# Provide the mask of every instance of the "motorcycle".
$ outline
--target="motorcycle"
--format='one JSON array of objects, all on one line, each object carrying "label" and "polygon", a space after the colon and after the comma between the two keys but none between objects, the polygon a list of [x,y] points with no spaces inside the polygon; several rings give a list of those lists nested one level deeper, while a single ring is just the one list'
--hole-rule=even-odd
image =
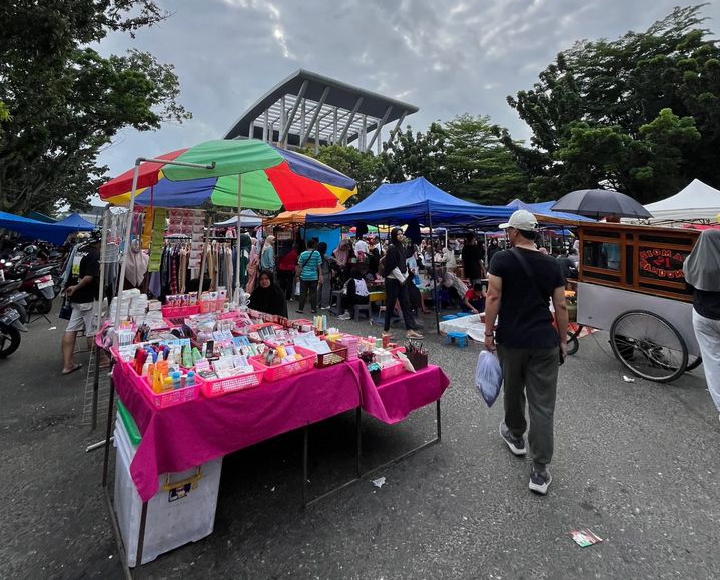
[{"label": "motorcycle", "polygon": [[20,290],[28,294],[27,303],[27,310],[43,315],[49,313],[54,299],[58,295],[57,288],[59,284],[58,266],[54,264],[40,265],[24,262],[19,262],[5,267],[4,278],[9,279],[21,280]]},{"label": "motorcycle", "polygon": [[16,309],[18,296],[22,296],[25,293],[17,292],[21,282],[16,281],[14,282],[6,282],[0,283],[0,358],[4,358],[10,355],[19,347],[21,339],[21,332],[27,332],[27,329],[21,321],[21,316],[17,308]]},{"label": "motorcycle", "polygon": [[23,282],[15,280],[0,280],[0,300],[7,301],[9,306],[18,312],[19,316],[19,320],[23,325],[29,323],[29,317],[27,309],[27,303],[26,299],[30,296],[26,292],[19,290],[20,286]]}]

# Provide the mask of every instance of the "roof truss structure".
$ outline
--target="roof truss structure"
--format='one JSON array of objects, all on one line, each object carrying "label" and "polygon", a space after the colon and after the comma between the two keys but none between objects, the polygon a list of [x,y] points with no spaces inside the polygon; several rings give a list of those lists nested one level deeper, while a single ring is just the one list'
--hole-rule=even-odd
[{"label": "roof truss structure", "polygon": [[314,146],[316,150],[322,145],[355,143],[358,149],[365,151],[372,150],[374,144],[380,152],[384,133],[389,138],[399,129],[407,116],[418,111],[416,106],[361,89],[303,70],[299,70],[267,93],[243,114],[225,135],[225,139],[254,138],[276,143],[280,146],[302,148]]}]

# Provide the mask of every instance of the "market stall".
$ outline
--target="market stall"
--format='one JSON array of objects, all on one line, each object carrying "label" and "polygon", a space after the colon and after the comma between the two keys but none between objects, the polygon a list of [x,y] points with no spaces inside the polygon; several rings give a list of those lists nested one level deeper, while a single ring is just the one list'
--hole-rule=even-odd
[{"label": "market stall", "polygon": [[[111,354],[113,366],[106,438],[103,486],[107,483],[115,390],[139,430],[136,448],[126,443],[125,430],[115,427],[119,439],[124,440],[122,458],[132,482],[115,484],[137,500],[128,510],[139,515],[136,528],[120,525],[124,543],[132,547],[126,561],[131,565],[150,560],[162,552],[212,532],[212,518],[202,533],[187,534],[142,558],[149,504],[160,494],[170,493],[169,503],[192,492],[202,469],[227,453],[351,409],[356,409],[359,478],[361,410],[387,423],[399,422],[414,410],[436,401],[438,437],[409,453],[440,440],[440,399],[449,382],[441,369],[427,365],[427,355],[409,344],[407,356],[398,345],[385,344],[382,340],[347,336],[327,327],[327,317],[298,321],[248,310],[242,291],[233,302],[218,282],[216,290],[203,292],[202,280],[197,293],[180,292],[181,276],[171,275],[164,305],[133,289],[118,294],[113,320],[97,338],[97,345]],[[161,207],[180,208],[209,201],[216,204],[263,209],[281,204],[293,209],[311,206],[334,205],[354,192],[353,180],[281,150],[259,151],[251,141],[212,143],[199,151],[173,152],[170,159],[155,159],[111,181],[100,194],[119,203],[155,206],[152,218],[139,229],[165,247],[166,241],[159,237],[165,227],[193,230],[197,220],[194,213],[160,211]],[[197,473],[170,483],[170,474],[196,469]],[[276,155],[287,166],[273,172]],[[251,147],[250,163],[242,161],[244,148]],[[139,226],[134,217],[128,220],[127,231]],[[307,435],[304,442],[304,465],[307,472]],[[300,182],[293,166],[295,162],[302,173]],[[107,494],[113,520],[116,513]]]},{"label": "market stall", "polygon": [[[379,468],[363,470],[361,457],[362,441],[361,424],[363,412],[388,424],[399,423],[415,410],[436,402],[437,410],[437,437],[390,461],[394,462],[440,440],[440,400],[450,381],[439,367],[427,364],[427,356],[412,345],[400,346],[374,338],[349,336],[327,326],[327,318],[320,316],[312,321],[295,321],[254,311],[214,312],[179,315],[193,311],[191,307],[166,307],[158,312],[151,306],[140,328],[126,322],[119,330],[108,326],[96,340],[111,353],[114,361],[108,410],[103,485],[107,484],[114,392],[137,424],[139,441],[127,464],[132,483],[137,490],[136,512],[142,513],[135,527],[122,526],[129,565],[154,559],[162,550],[155,546],[143,561],[143,541],[146,525],[163,525],[147,521],[148,504],[164,493],[174,495],[191,493],[187,477],[168,485],[170,474],[183,473],[198,467],[199,472],[229,453],[350,410],[356,410],[356,474],[352,482]],[[307,500],[307,435],[305,431],[303,458],[303,504],[318,500]],[[190,540],[185,535],[165,548],[172,549]],[[116,489],[126,489],[128,484],[116,477]],[[347,486],[347,482],[322,497]],[[171,334],[161,327],[175,327]]]}]

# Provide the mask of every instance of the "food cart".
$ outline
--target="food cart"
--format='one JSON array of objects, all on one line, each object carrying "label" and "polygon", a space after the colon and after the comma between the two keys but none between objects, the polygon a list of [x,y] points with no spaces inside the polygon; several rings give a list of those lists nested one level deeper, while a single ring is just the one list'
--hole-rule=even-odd
[{"label": "food cart", "polygon": [[700,353],[692,325],[692,289],[686,285],[682,268],[685,258],[690,254],[699,235],[696,230],[613,223],[592,222],[578,224],[580,258],[577,291],[577,321],[579,325],[609,331],[612,350],[620,362],[629,370],[640,377],[659,382],[671,381],[700,364]]}]

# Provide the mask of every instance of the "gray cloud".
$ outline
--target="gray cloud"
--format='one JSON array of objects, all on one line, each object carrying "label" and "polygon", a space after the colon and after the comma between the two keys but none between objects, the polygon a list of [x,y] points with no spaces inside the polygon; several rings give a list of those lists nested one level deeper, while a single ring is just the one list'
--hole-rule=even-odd
[{"label": "gray cloud", "polygon": [[[561,52],[579,39],[617,38],[629,30],[643,31],[677,4],[688,5],[695,3],[661,0],[651,2],[552,0],[490,0],[438,2],[434,0],[303,0],[275,0],[271,2],[256,0],[160,0],[160,4],[175,15],[162,25],[139,33],[135,40],[117,34],[107,38],[100,45],[101,53],[119,53],[130,47],[149,51],[161,61],[174,64],[182,85],[181,101],[195,117],[181,126],[169,125],[154,133],[123,132],[101,157],[113,176],[129,167],[138,155],[153,155],[221,136],[246,108],[276,83],[300,67],[409,102],[420,107],[420,112],[407,119],[414,129],[423,130],[435,119],[447,120],[462,113],[489,114],[494,122],[507,126],[517,138],[528,138],[528,130],[506,103],[506,96],[531,87],[539,72]],[[720,9],[718,3],[705,7],[702,14],[712,18],[707,26],[717,31]]]}]

